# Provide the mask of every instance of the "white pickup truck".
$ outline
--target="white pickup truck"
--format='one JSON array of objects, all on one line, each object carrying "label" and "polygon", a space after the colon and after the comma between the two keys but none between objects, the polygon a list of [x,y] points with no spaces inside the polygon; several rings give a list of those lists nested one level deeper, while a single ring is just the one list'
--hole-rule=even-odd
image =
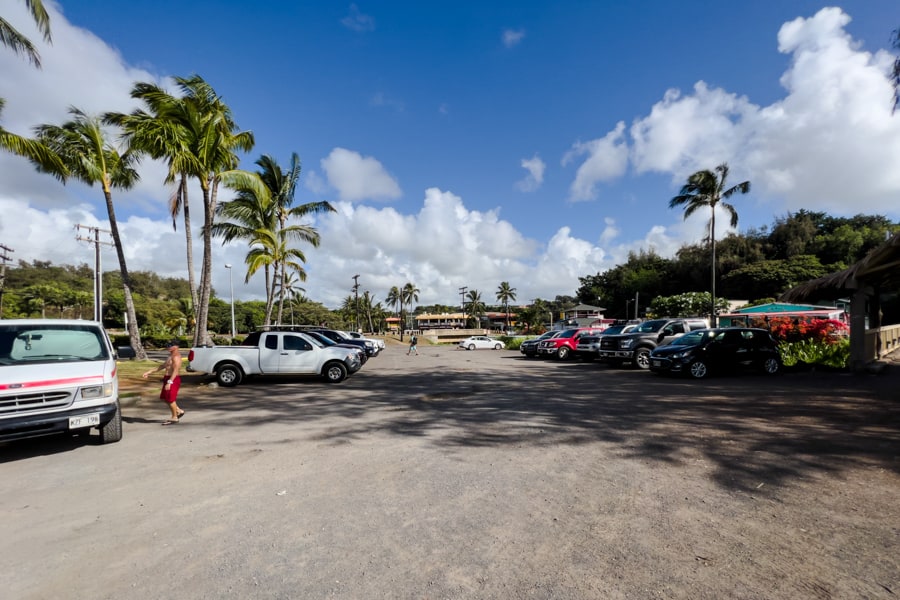
[{"label": "white pickup truck", "polygon": [[190,371],[214,374],[218,383],[227,387],[236,386],[248,376],[263,375],[319,375],[331,383],[338,383],[360,368],[361,362],[355,349],[336,346],[326,346],[321,342],[301,332],[289,331],[263,331],[250,334],[240,346],[204,346],[191,348],[188,357]]},{"label": "white pickup truck", "polygon": [[[116,353],[105,330],[100,323],[90,321],[49,319],[0,320],[0,440],[12,440],[66,432],[87,431],[91,428],[98,428],[100,443],[118,442],[123,436],[121,408],[119,404]],[[118,349],[119,358],[134,358],[133,348],[127,346]]]}]

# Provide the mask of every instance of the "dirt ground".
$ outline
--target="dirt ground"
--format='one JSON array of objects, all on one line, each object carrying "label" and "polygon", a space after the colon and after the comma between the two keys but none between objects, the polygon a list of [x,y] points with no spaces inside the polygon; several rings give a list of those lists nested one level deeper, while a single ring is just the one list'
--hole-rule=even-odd
[{"label": "dirt ground", "polygon": [[407,357],[403,346],[394,345],[339,386],[304,380],[255,381],[232,389],[209,386],[201,375],[186,376],[180,403],[189,413],[178,426],[160,427],[166,413],[150,384],[126,406],[126,438],[116,445],[98,446],[84,440],[43,440],[0,446],[0,508],[5,516],[0,539],[0,588],[14,598],[619,598],[897,598],[900,590],[900,364],[892,363],[878,376],[807,372],[775,376],[728,376],[697,382],[589,363],[525,360],[517,353],[420,346],[420,356]]}]

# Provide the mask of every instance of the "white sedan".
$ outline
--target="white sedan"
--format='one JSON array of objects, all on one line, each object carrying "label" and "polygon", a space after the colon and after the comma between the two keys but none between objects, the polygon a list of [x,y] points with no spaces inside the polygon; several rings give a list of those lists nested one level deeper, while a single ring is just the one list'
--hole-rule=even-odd
[{"label": "white sedan", "polygon": [[471,336],[459,342],[458,346],[467,350],[484,349],[490,349],[499,350],[504,348],[505,344],[501,341],[485,336]]}]

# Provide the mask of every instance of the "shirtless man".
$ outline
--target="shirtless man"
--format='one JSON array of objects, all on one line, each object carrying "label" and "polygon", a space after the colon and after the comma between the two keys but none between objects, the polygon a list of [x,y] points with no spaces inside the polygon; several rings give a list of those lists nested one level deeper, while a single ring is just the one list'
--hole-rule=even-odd
[{"label": "shirtless man", "polygon": [[177,340],[174,340],[167,345],[169,356],[165,362],[159,366],[144,373],[142,377],[146,379],[153,373],[163,370],[165,373],[163,380],[163,386],[159,398],[168,404],[171,414],[170,419],[163,422],[163,425],[169,425],[178,423],[180,419],[184,417],[185,412],[179,408],[176,401],[178,392],[180,388],[180,371],[182,364],[182,358],[180,354]]}]

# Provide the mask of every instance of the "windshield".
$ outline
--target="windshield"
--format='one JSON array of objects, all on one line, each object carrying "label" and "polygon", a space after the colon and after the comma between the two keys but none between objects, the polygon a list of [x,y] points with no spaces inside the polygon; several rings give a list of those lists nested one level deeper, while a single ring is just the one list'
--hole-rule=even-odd
[{"label": "windshield", "polygon": [[336,345],[336,343],[329,339],[323,336],[321,336],[312,332],[305,332],[307,336],[313,344],[321,348],[329,346]]},{"label": "windshield", "polygon": [[49,325],[19,324],[9,325],[0,325],[0,365],[5,366],[27,363],[68,362],[106,360],[110,357],[102,330],[96,325]]},{"label": "windshield", "polygon": [[561,332],[558,337],[563,338],[571,338],[575,336],[578,331],[577,329],[571,329]]},{"label": "windshield", "polygon": [[606,335],[614,335],[620,333],[624,328],[624,326],[612,326],[601,332]]},{"label": "windshield", "polygon": [[696,346],[701,344],[710,336],[710,331],[706,330],[700,330],[698,331],[691,332],[681,336],[672,341],[670,345],[675,346]]},{"label": "windshield", "polygon": [[663,327],[667,320],[651,320],[640,324],[632,331],[635,332],[644,333],[657,332]]}]

